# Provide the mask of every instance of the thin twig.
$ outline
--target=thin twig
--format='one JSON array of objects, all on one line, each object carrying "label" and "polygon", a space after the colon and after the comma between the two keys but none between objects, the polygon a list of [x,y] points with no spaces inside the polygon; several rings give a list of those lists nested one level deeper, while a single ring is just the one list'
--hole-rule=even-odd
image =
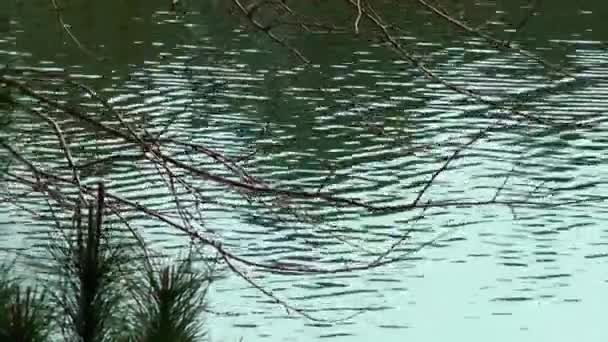
[{"label": "thin twig", "polygon": [[98,60],[103,60],[103,58],[97,55],[90,50],[85,47],[71,30],[69,25],[65,23],[63,18],[62,11],[58,4],[57,4],[56,0],[50,0],[55,11],[57,15],[57,19],[63,29],[80,50],[86,54]]},{"label": "thin twig", "polygon": [[361,0],[357,0],[357,16],[355,22],[354,21],[355,34],[359,34],[359,24],[362,17]]},{"label": "thin twig", "polygon": [[237,6],[250,22],[251,24],[259,30],[265,33],[269,38],[288,49],[294,54],[302,61],[306,64],[309,64],[310,62],[299,50],[293,47],[284,40],[280,38],[270,31],[272,27],[265,26],[258,21],[254,18],[254,13],[258,6],[250,9],[245,8],[242,3],[238,0],[233,0],[233,3]]}]

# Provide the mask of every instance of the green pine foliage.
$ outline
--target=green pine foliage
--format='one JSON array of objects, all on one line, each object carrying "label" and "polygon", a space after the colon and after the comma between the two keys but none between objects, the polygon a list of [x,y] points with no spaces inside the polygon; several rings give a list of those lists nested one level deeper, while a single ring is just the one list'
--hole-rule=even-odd
[{"label": "green pine foliage", "polygon": [[51,257],[46,276],[38,280],[37,287],[23,286],[23,281],[9,276],[12,265],[0,266],[0,342],[48,342],[52,341],[107,342],[187,342],[204,341],[206,337],[203,321],[203,314],[205,310],[205,297],[211,278],[207,272],[197,271],[192,264],[190,256],[179,262],[154,263],[140,245],[124,243],[124,237],[114,236],[113,231],[104,224],[104,194],[101,185],[96,203],[87,205],[86,215],[80,207],[75,210],[72,230],[64,232],[61,239],[53,239],[48,249]]}]

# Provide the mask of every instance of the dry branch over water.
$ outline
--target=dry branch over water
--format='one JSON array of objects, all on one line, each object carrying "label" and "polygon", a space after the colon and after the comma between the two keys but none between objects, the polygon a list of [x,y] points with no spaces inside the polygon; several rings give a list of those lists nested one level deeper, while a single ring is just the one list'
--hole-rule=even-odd
[{"label": "dry branch over water", "polygon": [[[220,150],[169,135],[171,120],[165,125],[156,124],[135,125],[129,112],[114,106],[101,92],[67,75],[42,73],[24,68],[5,68],[0,75],[0,84],[11,91],[10,103],[14,110],[28,114],[34,120],[45,123],[56,139],[56,145],[51,147],[61,156],[62,168],[51,168],[34,160],[24,152],[28,146],[5,138],[0,138],[0,148],[11,157],[11,166],[3,171],[5,181],[20,185],[26,192],[42,194],[54,209],[71,211],[101,203],[107,215],[118,219],[145,250],[146,243],[138,229],[120,215],[125,212],[135,212],[160,224],[172,231],[188,236],[200,254],[210,255],[228,270],[281,306],[311,320],[325,322],[329,320],[311,314],[281,298],[258,282],[251,274],[268,272],[286,276],[347,273],[368,270],[403,261],[412,254],[440,239],[443,235],[404,252],[398,252],[413,233],[408,229],[400,236],[386,242],[385,249],[368,253],[367,259],[349,260],[345,263],[279,263],[263,262],[247,256],[224,244],[221,237],[206,230],[203,205],[211,201],[207,193],[209,188],[220,188],[227,193],[238,195],[243,205],[254,205],[262,215],[274,216],[278,210],[293,221],[322,227],[327,224],[310,213],[309,207],[337,210],[353,210],[373,214],[410,213],[412,225],[430,209],[472,208],[506,206],[515,212],[522,207],[540,210],[583,202],[603,201],[607,198],[598,196],[569,200],[532,200],[530,194],[515,199],[502,194],[509,178],[490,197],[465,200],[433,199],[428,196],[429,191],[446,172],[475,145],[483,145],[489,136],[524,127],[552,130],[570,130],[599,124],[603,119],[556,121],[543,113],[524,111],[519,105],[495,94],[485,94],[449,82],[400,42],[399,33],[403,28],[387,22],[371,0],[344,0],[344,12],[354,19],[347,28],[320,15],[311,19],[311,10],[303,12],[289,1],[254,1],[232,0],[236,13],[252,27],[297,57],[308,66],[315,63],[294,46],[280,29],[297,26],[305,34],[314,30],[352,32],[355,36],[371,35],[379,39],[394,52],[395,59],[408,62],[418,73],[474,103],[485,105],[492,111],[492,123],[474,133],[462,136],[460,144],[451,150],[423,183],[402,198],[387,204],[341,195],[326,188],[332,174],[319,184],[306,188],[285,186],[273,179],[261,178],[246,167],[244,161],[255,156],[257,151],[250,151],[246,157],[230,156]],[[111,164],[120,159],[127,160],[136,168],[151,168],[170,195],[172,210],[162,211],[128,198],[87,174],[87,170],[97,166]],[[498,39],[457,19],[441,8],[424,0],[417,0],[418,4],[438,18],[466,33],[483,38],[491,48],[524,56],[561,77],[572,77],[569,70],[548,62],[526,50]],[[74,151],[74,127],[84,130],[93,130],[123,146],[120,153],[92,159],[80,158]],[[95,103],[95,110],[67,102],[52,91],[56,88],[75,90]],[[167,268],[159,279],[149,276],[157,286],[177,275]],[[20,195],[5,193],[0,200],[18,206]],[[329,237],[351,247],[360,248],[345,237],[328,233]],[[71,130],[64,128],[66,120],[70,122]],[[77,43],[76,33],[69,33]]]}]

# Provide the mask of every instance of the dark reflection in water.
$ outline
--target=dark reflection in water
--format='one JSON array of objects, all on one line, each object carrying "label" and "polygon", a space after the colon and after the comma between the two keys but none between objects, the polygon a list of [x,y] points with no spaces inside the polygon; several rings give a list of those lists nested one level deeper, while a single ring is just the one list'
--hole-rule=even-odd
[{"label": "dark reflection in water", "polygon": [[[241,155],[256,147],[261,152],[248,164],[254,175],[292,186],[316,186],[334,168],[336,176],[329,187],[337,193],[383,202],[413,200],[415,191],[463,137],[492,123],[490,110],[429,82],[375,41],[363,43],[347,35],[311,37],[302,46],[314,62],[309,69],[298,67],[285,51],[261,35],[252,34],[216,0],[190,6],[183,16],[168,12],[168,1],[66,2],[64,18],[85,47],[103,61],[80,51],[57,23],[48,1],[38,1],[0,4],[0,59],[15,64],[53,72],[64,71],[101,89],[115,105],[130,113],[129,121],[140,126],[173,122],[170,135],[221,149],[229,155]],[[504,340],[603,341],[608,335],[599,330],[608,301],[606,263],[608,235],[602,224],[608,216],[605,203],[595,202],[541,210],[496,207],[433,209],[412,226],[409,214],[372,215],[353,210],[319,212],[326,224],[297,225],[258,214],[253,208],[224,209],[238,197],[211,187],[205,226],[236,252],[261,261],[283,263],[334,263],[375,254],[412,228],[412,241],[396,252],[406,252],[446,231],[450,234],[401,263],[363,273],[289,278],[267,275],[259,280],[280,296],[322,317],[339,318],[365,309],[367,313],[334,325],[310,323],[286,313],[257,291],[231,277],[216,284],[211,299],[212,309],[229,314],[208,317],[213,338],[277,341],[325,339],[340,341],[379,339],[390,341],[415,340]],[[452,83],[506,99],[525,101],[524,110],[557,120],[594,119],[605,116],[608,109],[608,67],[601,15],[604,3],[582,6],[563,0],[542,7],[520,34],[511,32],[525,13],[526,1],[452,2],[444,6],[476,26],[484,24],[501,38],[510,39],[556,63],[579,67],[576,80],[549,76],[542,67],[520,56],[490,49],[479,39],[462,34],[411,4],[403,7],[421,15],[402,17],[396,12],[386,20],[409,23],[403,37],[408,47],[427,55],[432,69]],[[575,131],[554,131],[523,126],[495,133],[465,153],[428,193],[429,198],[477,199],[490,197],[509,175],[503,195],[540,201],[606,194],[606,124]],[[150,165],[135,164],[129,157],[89,171],[89,176],[104,178],[112,190],[161,210],[171,207],[167,192]],[[47,238],[46,226],[2,205],[0,209],[0,247],[30,255]],[[60,155],[52,147],[55,139],[38,124],[17,117],[12,134],[28,133],[19,141],[36,160],[52,164]],[[109,156],[125,148],[117,141],[65,121],[65,130],[77,130],[78,141],[73,142],[76,157]],[[132,213],[134,221],[155,246],[171,249],[184,245],[185,238]],[[49,214],[34,198],[28,206]],[[73,101],[87,102],[74,91]]]}]

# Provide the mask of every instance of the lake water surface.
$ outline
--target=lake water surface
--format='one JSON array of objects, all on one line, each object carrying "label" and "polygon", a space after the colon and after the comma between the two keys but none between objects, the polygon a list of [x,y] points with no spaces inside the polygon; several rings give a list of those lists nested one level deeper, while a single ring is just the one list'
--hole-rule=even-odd
[{"label": "lake water surface", "polygon": [[[280,185],[314,186],[327,177],[329,164],[337,171],[328,188],[342,195],[389,203],[412,201],[421,185],[463,138],[491,124],[494,111],[486,105],[473,103],[427,79],[381,43],[344,34],[308,36],[295,41],[313,63],[306,68],[286,50],[228,14],[219,0],[187,5],[183,16],[169,11],[169,1],[67,1],[64,18],[85,48],[106,59],[100,62],[78,48],[61,27],[48,1],[10,1],[0,3],[0,63],[52,72],[65,72],[105,93],[113,104],[129,112],[131,122],[144,126],[173,121],[171,136],[204,144],[236,157],[256,148],[258,152],[246,165],[254,175]],[[233,275],[216,283],[209,298],[213,313],[208,316],[210,335],[216,341],[314,341],[323,338],[330,341],[573,341],[607,341],[608,331],[604,326],[608,304],[608,205],[602,201],[589,201],[560,207],[516,208],[494,206],[430,209],[413,225],[407,221],[420,211],[377,216],[358,210],[319,212],[325,224],[298,225],[262,217],[239,205],[239,196],[210,185],[204,226],[234,251],[259,261],[304,262],[332,265],[385,249],[408,229],[416,229],[404,251],[440,236],[439,240],[398,263],[368,271],[337,275],[294,277],[253,273],[252,277],[284,299],[322,318],[338,319],[363,310],[360,315],[336,324],[319,324],[291,314]],[[510,33],[524,15],[527,2],[504,0],[447,6],[477,26],[483,24],[504,39],[509,37],[550,62],[574,68],[576,79],[551,76],[542,66],[519,55],[489,48],[481,39],[465,35],[413,5],[392,13],[391,20],[402,20],[404,46],[423,56],[431,68],[449,82],[487,94],[522,101],[524,110],[556,120],[592,120],[605,118],[608,110],[608,33],[604,21],[608,3],[580,6],[564,0],[542,3],[520,34]],[[491,134],[465,152],[425,195],[427,199],[486,200],[508,179],[500,196],[513,199],[530,198],[543,203],[608,194],[608,126],[603,122],[588,128],[560,131],[524,125]],[[162,184],[155,181],[153,167],[124,161],[90,175],[104,179],[111,190],[160,210],[169,207],[171,199]],[[46,224],[17,211],[12,205],[0,204],[0,247],[5,252],[29,255],[47,239]],[[52,166],[60,154],[50,146],[55,138],[41,123],[17,120],[8,133],[32,159]],[[65,130],[73,129],[78,156],[114,154],[124,147],[114,140],[65,122]],[[182,247],[187,239],[156,223],[133,215],[133,221],[156,248]],[[39,200],[32,196],[25,205],[43,212]],[[351,245],[335,239],[334,234],[349,240]]]}]

